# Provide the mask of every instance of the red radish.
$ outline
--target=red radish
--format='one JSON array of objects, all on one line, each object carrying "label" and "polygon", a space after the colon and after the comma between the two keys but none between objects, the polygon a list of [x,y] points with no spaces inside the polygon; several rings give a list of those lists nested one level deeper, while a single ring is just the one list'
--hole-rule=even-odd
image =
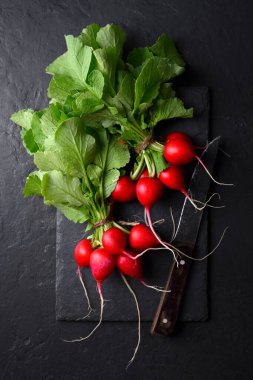
[{"label": "red radish", "polygon": [[163,187],[162,183],[156,178],[146,177],[138,180],[136,187],[136,195],[138,200],[144,207],[149,208],[153,205],[162,197],[163,193]]},{"label": "red radish", "polygon": [[93,248],[92,249],[91,241],[88,239],[82,239],[76,246],[74,252],[75,260],[78,266],[77,273],[79,280],[80,281],[83,288],[88,305],[88,310],[89,310],[88,314],[83,317],[84,318],[88,316],[92,310],[87,290],[85,285],[83,279],[80,267],[88,267],[90,264],[90,256],[92,252]]},{"label": "red radish", "polygon": [[[133,256],[128,252],[126,251],[127,239],[126,234],[120,229],[116,227],[112,227],[105,231],[102,238],[102,244],[106,251],[112,255],[118,255],[123,254],[127,256],[132,260],[133,260]],[[152,238],[152,241],[154,241],[154,238]]]},{"label": "red radish", "polygon": [[111,195],[111,199],[114,201],[119,202],[127,202],[131,201],[135,199],[135,192],[136,182],[131,179],[131,178],[127,176],[123,176],[121,177],[120,177],[114,190]]},{"label": "red radish", "polygon": [[93,277],[94,277],[97,282],[98,286],[98,287],[99,292],[103,281],[113,272],[116,263],[115,259],[116,258],[103,248],[96,248],[92,253],[90,257],[90,265]]},{"label": "red radish", "polygon": [[90,258],[90,265],[93,276],[97,282],[97,285],[101,303],[100,312],[100,317],[99,321],[92,331],[85,337],[81,337],[78,339],[73,340],[70,342],[82,341],[88,339],[95,331],[100,325],[102,321],[104,304],[104,301],[101,289],[101,286],[104,280],[110,276],[114,269],[116,264],[115,257],[109,254],[104,248],[99,248],[92,251]]},{"label": "red radish", "polygon": [[166,142],[164,143],[168,143],[170,141],[177,139],[187,140],[190,141],[190,137],[186,134],[182,132],[178,131],[170,133],[166,136],[164,141]]},{"label": "red radish", "polygon": [[165,244],[156,233],[153,226],[150,213],[150,209],[161,197],[163,193],[163,185],[158,179],[154,178],[147,177],[138,180],[136,188],[136,194],[139,201],[145,208],[145,215],[147,216],[148,224],[155,237],[161,245],[172,252],[177,263],[178,264],[177,258],[175,253],[176,249],[173,245],[169,244]]},{"label": "red radish", "polygon": [[127,244],[127,237],[125,233],[120,229],[116,227],[111,227],[103,233],[102,240],[103,247],[111,254],[116,255],[123,253]]},{"label": "red radish", "polygon": [[143,285],[147,287],[155,290],[159,292],[168,292],[156,286],[149,285],[145,282],[143,278],[142,267],[142,263],[140,258],[136,258],[134,257],[138,255],[138,253],[131,250],[130,252],[134,259],[132,259],[129,257],[123,254],[117,256],[117,266],[121,273],[125,275],[127,275],[140,281]]},{"label": "red radish", "polygon": [[146,170],[145,168],[140,176],[140,178],[144,178],[149,177],[149,173],[147,167]]},{"label": "red radish", "polygon": [[206,206],[199,207],[197,206],[187,192],[185,188],[184,179],[184,168],[181,166],[175,166],[171,165],[170,167],[161,172],[159,176],[159,180],[167,187],[174,190],[178,190],[184,194],[185,196],[197,210],[201,210]]},{"label": "red radish", "polygon": [[[117,266],[121,273],[137,279],[141,281],[143,281],[142,267],[142,263],[140,258],[134,259],[132,259],[127,256],[123,254],[117,256]],[[131,252],[134,258],[135,254],[132,252]]]},{"label": "red radish", "polygon": [[90,256],[92,252],[93,248],[92,249],[91,241],[88,239],[82,239],[76,246],[74,252],[75,260],[79,267],[86,267],[90,265]]},{"label": "red radish", "polygon": [[159,242],[149,227],[143,224],[139,224],[131,228],[129,239],[129,243],[132,248],[136,250],[141,251],[145,250],[149,248],[155,247],[160,244],[159,243]]},{"label": "red radish", "polygon": [[192,162],[194,158],[196,158],[210,177],[214,182],[220,185],[233,185],[231,184],[227,184],[219,182],[214,179],[201,159],[196,153],[195,150],[196,149],[191,141],[192,140],[180,139],[174,139],[165,144],[164,151],[164,156],[167,161],[172,165],[179,165],[179,166],[188,164]]}]

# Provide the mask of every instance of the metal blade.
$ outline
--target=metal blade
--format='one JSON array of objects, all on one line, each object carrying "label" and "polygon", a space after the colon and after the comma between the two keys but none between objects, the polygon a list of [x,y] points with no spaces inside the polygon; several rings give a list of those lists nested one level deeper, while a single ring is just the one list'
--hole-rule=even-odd
[{"label": "metal blade", "polygon": [[[175,240],[173,244],[177,246],[177,243],[181,244],[185,244],[193,248],[197,239],[199,227],[201,222],[203,211],[194,211],[193,205],[185,198],[184,204],[180,216]],[[193,199],[203,202],[205,202],[207,197],[208,192],[211,180],[206,172],[199,162],[198,162],[191,178],[190,185],[188,191]],[[220,141],[220,137],[217,137],[211,142],[201,155],[201,159],[204,163],[210,173],[212,173]]]}]

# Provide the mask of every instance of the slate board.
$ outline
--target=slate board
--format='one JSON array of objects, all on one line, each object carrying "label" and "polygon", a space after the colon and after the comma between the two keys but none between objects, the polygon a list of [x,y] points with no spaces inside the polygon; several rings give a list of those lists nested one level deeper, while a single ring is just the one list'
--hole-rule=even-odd
[{"label": "slate board", "polygon": [[[87,313],[82,287],[76,275],[76,266],[73,256],[74,247],[78,241],[85,237],[85,226],[73,223],[57,212],[56,256],[56,320],[76,320],[83,317]],[[186,105],[194,107],[194,119],[171,120],[160,124],[156,131],[158,140],[171,131],[182,130],[188,132],[194,139],[195,145],[204,145],[208,139],[209,125],[209,95],[207,87],[185,87],[176,89],[178,96],[183,99]],[[208,317],[207,272],[207,260],[193,263],[181,309],[180,321],[205,321]],[[137,315],[135,305],[132,296],[123,283],[119,274],[115,271],[111,277],[103,283],[103,293],[106,300],[103,321],[137,321]],[[164,240],[170,240],[172,229],[169,209],[172,205],[174,215],[177,221],[184,200],[183,195],[175,191],[166,190],[163,198],[151,211],[153,220],[165,219],[165,222],[155,228]],[[150,284],[163,285],[166,281],[172,260],[171,255],[165,251],[148,252],[143,258],[145,281]],[[140,305],[142,321],[152,321],[161,293],[146,288],[133,279],[128,279],[135,291]],[[115,219],[131,221],[136,220],[143,220],[143,208],[136,202],[132,202],[125,205],[123,204],[116,208]],[[92,305],[95,310],[86,321],[97,321],[99,316],[99,300],[94,279],[90,275],[89,270],[85,268],[82,272],[90,297]],[[208,240],[208,220],[207,211],[204,212],[196,247],[195,257],[202,256],[207,252]],[[188,178],[190,178],[194,164],[187,171]]]}]

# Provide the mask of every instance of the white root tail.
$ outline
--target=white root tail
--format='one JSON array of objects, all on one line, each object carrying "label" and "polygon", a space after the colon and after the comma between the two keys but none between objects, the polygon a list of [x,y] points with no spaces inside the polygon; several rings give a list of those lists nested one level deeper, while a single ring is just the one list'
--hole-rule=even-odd
[{"label": "white root tail", "polygon": [[137,298],[133,290],[128,282],[126,278],[122,273],[121,276],[125,284],[131,293],[134,299],[136,306],[138,317],[138,337],[137,344],[135,348],[134,353],[132,357],[128,363],[126,367],[126,371],[130,365],[131,365],[135,358],[140,345],[141,337],[141,319],[139,306]]},{"label": "white root tail", "polygon": [[90,301],[88,294],[87,289],[84,283],[81,271],[81,269],[78,265],[77,274],[77,275],[81,284],[83,288],[85,297],[88,305],[88,313],[83,317],[76,319],[77,321],[80,320],[86,319],[90,315],[93,310],[91,306]]},{"label": "white root tail", "polygon": [[234,184],[232,184],[220,182],[214,179],[214,178],[209,171],[203,162],[200,157],[197,156],[199,155],[195,155],[195,157],[204,169],[209,176],[213,181],[215,183],[219,185],[230,186],[234,186]]},{"label": "white root tail", "polygon": [[166,293],[170,293],[172,291],[170,290],[165,290],[161,287],[154,285],[149,285],[144,281],[142,279],[141,283],[146,287],[154,290],[158,292]]},{"label": "white root tail", "polygon": [[98,328],[101,325],[103,317],[104,301],[101,289],[101,285],[102,284],[98,283],[98,291],[100,298],[101,305],[100,308],[100,316],[99,320],[97,324],[94,328],[87,336],[78,338],[73,340],[62,340],[65,342],[71,343],[84,341],[85,340],[89,338]]},{"label": "white root tail", "polygon": [[151,218],[149,209],[147,208],[145,208],[145,213],[147,217],[148,223],[149,226],[151,230],[157,239],[160,243],[162,245],[167,249],[171,251],[173,255],[175,261],[176,261],[178,267],[179,265],[175,251],[179,251],[176,249],[174,251],[174,246],[173,246],[169,243],[165,244],[158,235],[155,231],[153,227]]}]

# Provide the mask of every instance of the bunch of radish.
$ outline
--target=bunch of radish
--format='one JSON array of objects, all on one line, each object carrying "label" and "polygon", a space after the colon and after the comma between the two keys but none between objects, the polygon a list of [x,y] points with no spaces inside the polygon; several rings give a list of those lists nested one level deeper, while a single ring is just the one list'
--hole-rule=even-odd
[{"label": "bunch of radish", "polygon": [[90,267],[91,272],[96,282],[101,303],[100,318],[98,323],[88,336],[74,340],[79,341],[89,338],[102,322],[104,303],[102,292],[102,284],[112,273],[116,267],[121,274],[125,283],[133,294],[135,298],[139,316],[140,316],[138,304],[137,300],[125,277],[126,276],[132,277],[140,282],[145,286],[152,288],[158,291],[165,291],[158,287],[149,285],[144,281],[141,257],[147,250],[166,249],[173,253],[174,258],[177,262],[178,255],[185,254],[169,243],[163,241],[156,232],[151,219],[150,210],[159,200],[163,194],[163,186],[182,192],[195,208],[199,210],[203,209],[207,204],[204,204],[201,208],[196,205],[189,195],[186,190],[184,178],[184,165],[189,164],[195,157],[208,173],[211,176],[204,164],[194,151],[201,148],[194,146],[189,136],[181,132],[174,132],[165,137],[164,156],[170,165],[167,169],[163,170],[158,176],[150,177],[147,169],[144,170],[137,181],[133,181],[130,177],[125,175],[120,177],[114,190],[111,195],[111,204],[112,210],[114,202],[130,202],[137,198],[139,202],[144,208],[145,218],[147,225],[141,223],[133,226],[130,231],[121,226],[116,223],[104,232],[101,241],[102,245],[93,247],[91,240],[85,239],[79,242],[75,249],[75,259],[78,266],[78,275],[83,286],[88,302],[89,313],[92,310],[86,289],[81,274],[80,268],[85,267]]}]

